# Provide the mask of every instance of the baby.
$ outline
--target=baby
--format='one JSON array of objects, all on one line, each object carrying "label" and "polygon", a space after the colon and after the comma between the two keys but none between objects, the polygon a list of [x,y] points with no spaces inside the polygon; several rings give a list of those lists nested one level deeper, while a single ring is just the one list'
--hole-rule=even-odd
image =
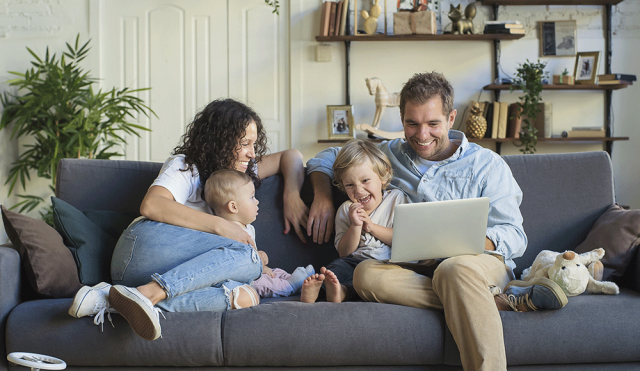
[{"label": "baby", "polygon": [[[255,188],[250,176],[236,170],[224,169],[213,172],[206,182],[204,190],[206,202],[216,215],[241,226],[251,237],[255,241],[255,229],[251,224],[258,214],[258,201],[255,196]],[[260,278],[255,280],[251,284],[261,298],[284,297],[297,293],[301,288],[305,278],[316,273],[311,265],[296,268],[291,275],[279,268],[271,269],[267,267],[268,257],[264,251],[257,251],[263,263],[263,272]]]}]

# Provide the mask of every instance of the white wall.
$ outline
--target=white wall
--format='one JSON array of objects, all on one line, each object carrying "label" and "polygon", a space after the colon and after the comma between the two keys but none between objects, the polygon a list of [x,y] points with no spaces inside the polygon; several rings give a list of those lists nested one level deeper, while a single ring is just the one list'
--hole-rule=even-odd
[{"label": "white wall", "polygon": [[[364,82],[365,77],[380,77],[390,92],[400,91],[403,83],[415,72],[433,70],[444,73],[456,89],[455,108],[462,112],[470,100],[491,100],[491,93],[480,89],[489,82],[492,71],[492,42],[429,42],[352,42],[351,47],[351,103],[354,107],[356,123],[371,122],[375,108],[373,98],[369,95]],[[326,120],[326,104],[344,104],[344,43],[331,43],[333,60],[326,63],[314,62],[316,38],[319,28],[319,0],[281,0],[282,6],[291,6],[291,130],[292,146],[302,151],[306,161],[328,145],[316,142],[327,137]],[[25,72],[31,59],[26,46],[43,55],[47,45],[53,51],[63,50],[65,42],[72,42],[79,32],[83,41],[89,37],[89,0],[0,0],[0,92],[10,89],[4,82],[12,77],[6,71]],[[537,20],[555,20],[576,19],[578,24],[578,51],[603,50],[602,6],[554,6],[500,7],[500,19],[513,18],[523,21],[527,28],[527,36],[519,40],[502,42],[502,68],[507,75],[513,75],[519,62],[538,59],[539,42],[535,26]],[[640,209],[640,179],[636,164],[640,154],[640,126],[636,124],[637,111],[635,103],[640,101],[640,87],[633,86],[613,93],[614,135],[629,136],[631,141],[614,143],[613,158],[618,203]],[[627,0],[614,7],[613,36],[613,72],[640,74],[637,62],[640,56],[640,1]],[[604,94],[596,92],[548,92],[543,92],[543,99],[554,103],[554,131],[558,133],[577,125],[601,125],[604,117]],[[18,144],[9,139],[9,132],[4,130],[0,132],[0,183],[4,182],[11,164],[18,156]],[[537,152],[601,150],[601,145],[576,145],[540,144]],[[387,109],[380,128],[388,130],[401,130],[398,109]],[[545,58],[549,63],[548,71],[557,74],[565,68],[573,70],[574,58]],[[483,21],[489,19],[492,8],[478,5],[478,14],[473,22],[477,31],[481,30]],[[14,195],[7,199],[8,186],[0,184],[0,204],[11,205],[17,201]],[[46,193],[47,182],[41,182],[25,193]],[[518,95],[502,92],[502,101],[516,101]],[[519,153],[517,148],[504,144],[503,154]],[[6,240],[5,230],[0,227],[0,243]],[[450,1],[442,0],[442,9],[448,10]],[[86,65],[93,66],[97,63],[90,55]],[[466,4],[469,0],[454,1]]]}]

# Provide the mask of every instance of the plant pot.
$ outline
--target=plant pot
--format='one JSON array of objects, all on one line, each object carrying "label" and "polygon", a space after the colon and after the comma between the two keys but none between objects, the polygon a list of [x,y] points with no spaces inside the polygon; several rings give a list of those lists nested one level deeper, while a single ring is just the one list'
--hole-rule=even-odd
[{"label": "plant pot", "polygon": [[575,81],[574,76],[562,75],[553,75],[553,84],[556,85],[574,85]]}]

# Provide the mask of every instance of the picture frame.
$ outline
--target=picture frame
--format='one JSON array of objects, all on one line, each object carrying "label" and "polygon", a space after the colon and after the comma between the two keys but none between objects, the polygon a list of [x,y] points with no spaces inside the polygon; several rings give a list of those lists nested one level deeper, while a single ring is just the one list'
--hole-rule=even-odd
[{"label": "picture frame", "polygon": [[600,52],[597,51],[593,52],[577,52],[574,70],[574,74],[575,84],[595,84],[598,73]]},{"label": "picture frame", "polygon": [[540,28],[540,54],[544,57],[559,57],[576,56],[577,52],[577,22],[574,20],[564,20],[562,21],[545,21],[539,22]]},{"label": "picture frame", "polygon": [[355,137],[355,132],[353,114],[353,106],[349,105],[327,105],[327,117],[328,139],[350,139]]}]

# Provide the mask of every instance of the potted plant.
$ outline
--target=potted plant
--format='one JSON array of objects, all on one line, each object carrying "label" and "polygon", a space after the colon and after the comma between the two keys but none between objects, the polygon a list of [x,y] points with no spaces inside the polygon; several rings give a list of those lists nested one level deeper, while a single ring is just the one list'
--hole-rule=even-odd
[{"label": "potted plant", "polygon": [[[108,159],[119,154],[116,147],[125,143],[124,133],[139,136],[138,131],[148,129],[131,122],[139,114],[156,114],[135,94],[148,89],[130,90],[126,88],[121,90],[95,91],[93,85],[98,81],[81,68],[79,63],[86,57],[89,50],[88,41],[80,47],[78,34],[74,46],[67,44],[67,50],[59,58],[54,54],[50,56],[48,48],[43,59],[27,47],[35,60],[31,62],[33,66],[24,73],[8,72],[19,77],[7,82],[17,90],[15,94],[7,92],[0,96],[3,109],[0,125],[0,131],[9,127],[12,131],[11,138],[32,137],[32,143],[23,146],[24,150],[12,164],[5,184],[9,184],[9,196],[19,180],[24,190],[33,170],[37,176],[51,180],[50,189],[54,190],[58,162],[63,158]],[[42,197],[30,195],[17,195],[22,200],[11,208],[20,207],[20,212],[33,210],[45,201]],[[41,215],[45,221],[52,222],[49,206]]]},{"label": "potted plant", "polygon": [[531,154],[536,152],[537,138],[537,130],[534,125],[534,121],[540,111],[539,104],[542,100],[540,96],[543,86],[542,82],[547,76],[547,72],[543,71],[547,63],[538,61],[535,63],[531,62],[527,59],[525,63],[520,64],[517,70],[513,85],[511,87],[511,91],[518,90],[522,90],[524,94],[519,97],[517,115],[522,118],[522,130],[520,134],[520,146],[524,147],[519,150],[525,154]]}]

